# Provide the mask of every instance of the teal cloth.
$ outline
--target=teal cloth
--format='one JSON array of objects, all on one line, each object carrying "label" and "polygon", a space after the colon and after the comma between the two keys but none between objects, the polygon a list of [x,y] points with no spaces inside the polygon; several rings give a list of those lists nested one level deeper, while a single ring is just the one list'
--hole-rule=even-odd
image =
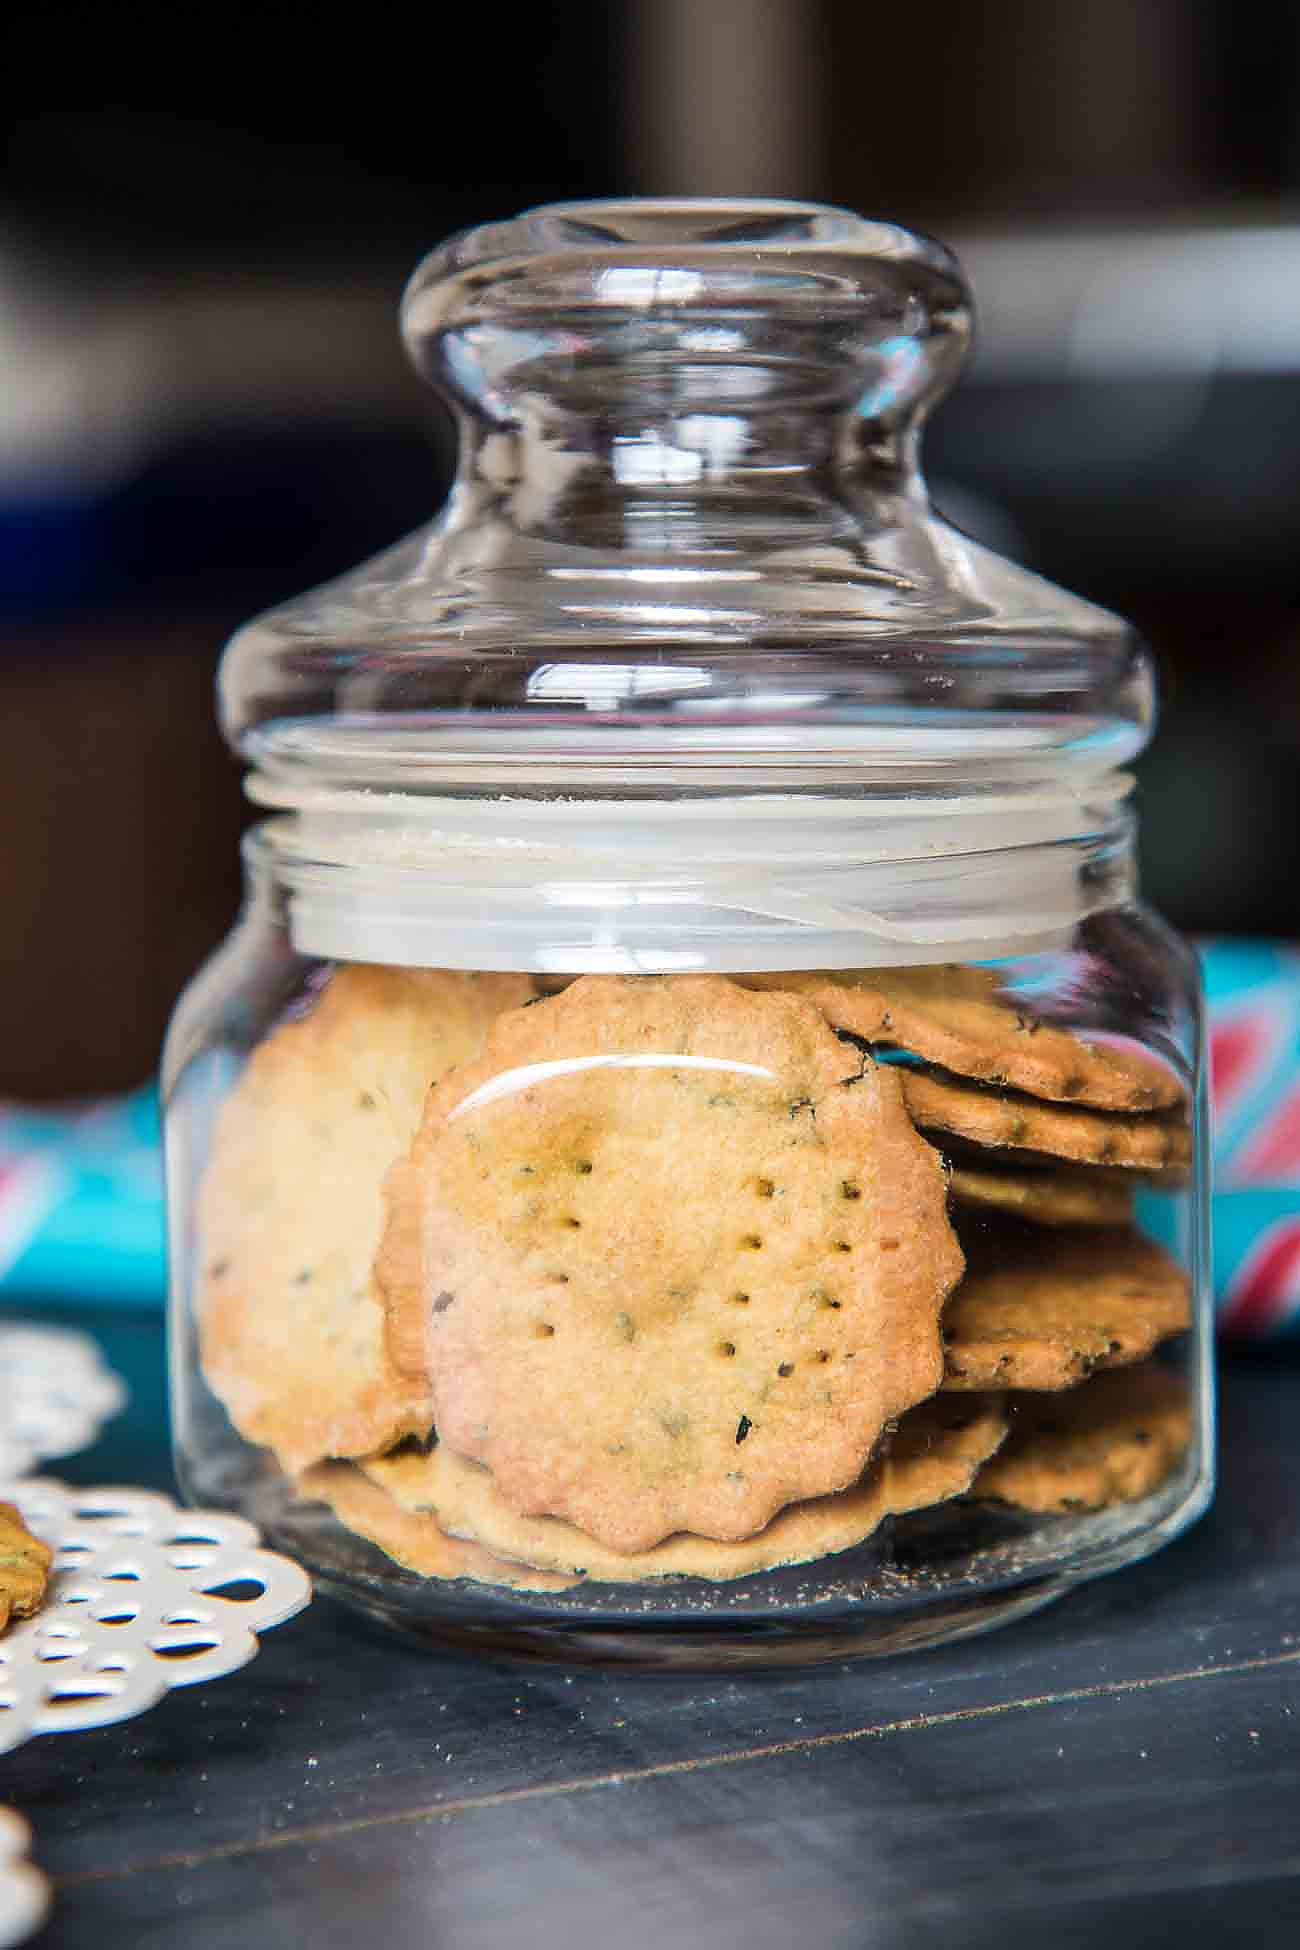
[{"label": "teal cloth", "polygon": [[152,1085],[130,1096],[53,1112],[0,1106],[0,1293],[6,1301],[48,1298],[66,1304],[160,1307],[165,1294],[164,1213],[159,1111],[156,1089]]}]

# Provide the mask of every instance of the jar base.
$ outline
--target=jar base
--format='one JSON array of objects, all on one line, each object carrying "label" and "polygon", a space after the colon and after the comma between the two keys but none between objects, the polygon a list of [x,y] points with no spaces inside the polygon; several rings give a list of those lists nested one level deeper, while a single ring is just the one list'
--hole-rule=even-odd
[{"label": "jar base", "polygon": [[943,1645],[1025,1618],[1077,1585],[1148,1557],[1178,1536],[1203,1513],[1212,1496],[1213,1470],[1192,1455],[1159,1493],[1085,1517],[1042,1518],[953,1502],[886,1524],[857,1551],[712,1588],[695,1579],[656,1586],[595,1585],[556,1594],[524,1595],[476,1583],[418,1579],[338,1524],[323,1505],[304,1505],[267,1457],[245,1450],[195,1470],[182,1452],[176,1459],[183,1490],[192,1503],[239,1509],[255,1522],[270,1546],[302,1561],[318,1591],[375,1625],[431,1650],[524,1662],[686,1673],[785,1668],[898,1654]]},{"label": "jar base", "polygon": [[317,1590],[380,1627],[431,1651],[526,1663],[683,1674],[804,1667],[851,1660],[878,1658],[933,1648],[984,1633],[1034,1614],[1082,1581],[1056,1577],[1008,1591],[975,1594],[902,1617],[859,1618],[843,1630],[800,1629],[787,1625],[720,1632],[685,1632],[679,1624],[664,1630],[628,1628],[603,1632],[570,1625],[546,1626],[417,1618],[406,1605],[389,1605],[380,1594],[362,1591],[333,1577],[317,1577]]}]

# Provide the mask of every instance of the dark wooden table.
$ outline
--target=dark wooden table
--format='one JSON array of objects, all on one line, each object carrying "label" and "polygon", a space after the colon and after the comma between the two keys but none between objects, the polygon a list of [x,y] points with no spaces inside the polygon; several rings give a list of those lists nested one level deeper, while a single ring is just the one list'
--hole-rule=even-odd
[{"label": "dark wooden table", "polygon": [[[0,1796],[28,1814],[57,1904],[41,1950],[261,1950],[262,1945],[361,1950],[403,1946],[733,1950],[991,1950],[1022,1943],[1152,1950],[1300,1944],[1300,1365],[1260,1359],[1230,1363],[1223,1379],[1223,1488],[1212,1516],[1152,1562],[1080,1590],[1025,1624],[952,1648],[881,1662],[714,1681],[474,1664],[390,1642],[325,1601],[272,1634],[244,1673],[188,1691],[122,1727],[35,1741],[0,1762]],[[161,1352],[154,1322],[103,1316],[89,1322],[133,1387],[132,1408],[96,1449],[61,1469],[69,1480],[168,1485]]]}]

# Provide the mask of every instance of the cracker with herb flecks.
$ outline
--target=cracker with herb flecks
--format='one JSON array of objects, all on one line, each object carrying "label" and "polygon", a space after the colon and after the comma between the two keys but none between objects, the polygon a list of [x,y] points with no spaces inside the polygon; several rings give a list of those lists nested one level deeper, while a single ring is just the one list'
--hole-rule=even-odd
[{"label": "cracker with herb flecks", "polygon": [[1185,1119],[1177,1113],[1121,1113],[1069,1107],[1004,1094],[931,1073],[901,1069],[904,1100],[918,1128],[928,1133],[951,1133],[991,1151],[1030,1152],[1075,1162],[1153,1171],[1183,1168],[1191,1158],[1191,1133]]},{"label": "cracker with herb flecks", "polygon": [[452,1065],[475,1054],[492,1019],[532,993],[528,977],[391,969],[358,964],[338,968],[302,1019],[285,1022],[257,1049],[222,1112],[199,1199],[199,1314],[203,1371],[242,1435],[273,1450],[291,1471],[324,1457],[361,1454],[430,1425],[428,1395],[421,1377],[397,1374],[388,1359],[372,1268],[383,1225],[382,1181],[388,1168],[414,1137],[428,1086]]},{"label": "cracker with herb flecks", "polygon": [[1057,1397],[1021,1396],[1011,1398],[1012,1426],[1003,1449],[978,1472],[971,1494],[1035,1512],[1076,1512],[1100,1509],[1150,1494],[1166,1479],[1187,1450],[1193,1425],[1187,1383],[1153,1360],[1133,1368],[1099,1375],[1071,1394]]},{"label": "cracker with herb flecks", "polygon": [[1144,1359],[1159,1342],[1189,1325],[1189,1284],[1185,1273],[1165,1250],[1130,1228],[1047,1234],[1005,1229],[977,1241],[971,1234],[969,1271],[944,1312],[945,1389],[1070,1389],[1097,1369],[1125,1365]]},{"label": "cracker with herb flecks", "polygon": [[422,1577],[446,1580],[468,1579],[518,1590],[550,1592],[568,1589],[577,1581],[572,1575],[557,1575],[497,1558],[474,1543],[451,1538],[432,1515],[404,1509],[378,1484],[368,1480],[359,1467],[349,1462],[315,1464],[297,1480],[301,1496],[326,1503],[345,1527],[367,1542],[373,1543],[395,1562]]},{"label": "cracker with herb flecks", "polygon": [[426,1452],[411,1447],[361,1464],[364,1473],[405,1509],[432,1513],[449,1534],[473,1540],[502,1558],[608,1582],[638,1582],[673,1576],[729,1580],[815,1559],[861,1544],[887,1516],[929,1506],[961,1494],[1004,1437],[1006,1424],[1000,1397],[937,1397],[909,1411],[857,1484],[839,1492],[788,1506],[752,1537],[736,1542],[721,1542],[680,1533],[641,1553],[616,1553],[557,1517],[522,1517],[502,1500],[488,1471],[439,1445]]},{"label": "cracker with herb flecks", "polygon": [[1050,1171],[983,1170],[958,1163],[950,1164],[949,1192],[956,1205],[1007,1214],[1036,1226],[1122,1226],[1133,1219],[1134,1189],[1119,1173],[1102,1168]]},{"label": "cracker with herb flecks", "polygon": [[960,1076],[1050,1100],[1071,1101],[1101,1109],[1124,1111],[1170,1109],[1184,1101],[1184,1088],[1166,1065],[1135,1047],[1089,1041],[1038,1016],[1024,1004],[999,996],[994,971],[956,964],[893,969],[765,974],[740,978],[748,985],[789,990],[810,997],[834,1026],[871,1044],[898,1047]]},{"label": "cracker with herb flecks", "polygon": [[0,1631],[4,1630],[12,1617],[25,1618],[35,1613],[44,1599],[52,1560],[51,1549],[28,1530],[18,1510],[8,1503],[0,1502]]},{"label": "cracker with herb flecks", "polygon": [[791,995],[748,992],[721,977],[595,977],[498,1020],[480,1057],[435,1088],[410,1156],[389,1175],[390,1221],[378,1270],[390,1310],[390,1348],[401,1372],[431,1378],[439,1441],[491,1470],[502,1498],[522,1515],[564,1517],[613,1551],[645,1551],[680,1530],[737,1542],[789,1504],[855,1483],[885,1424],[934,1391],[942,1374],[937,1315],[964,1264],[948,1221],[943,1163],[910,1126],[896,1075],[842,1043],[811,1004]]}]

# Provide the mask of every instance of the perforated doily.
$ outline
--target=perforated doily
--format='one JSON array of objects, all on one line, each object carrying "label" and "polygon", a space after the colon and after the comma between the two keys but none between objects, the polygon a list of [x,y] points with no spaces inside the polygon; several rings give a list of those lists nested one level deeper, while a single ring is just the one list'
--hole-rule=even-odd
[{"label": "perforated doily", "polygon": [[92,1444],[104,1422],[122,1410],[127,1396],[121,1380],[104,1364],[95,1343],[84,1334],[32,1325],[0,1325],[0,1477],[21,1476],[39,1462],[70,1455]]},{"label": "perforated doily", "polygon": [[257,1654],[257,1634],[290,1619],[310,1601],[311,1584],[299,1565],[261,1548],[254,1526],[229,1515],[181,1510],[166,1496],[132,1489],[77,1490],[46,1479],[0,1485],[0,1498],[17,1504],[29,1528],[56,1550],[49,1592],[41,1610],[0,1637],[0,1754],[34,1735],[94,1728],[132,1717],[156,1703],[168,1690],[229,1674]]},{"label": "perforated doily", "polygon": [[45,1877],[26,1859],[30,1841],[30,1833],[25,1822],[10,1809],[0,1806],[0,1950],[5,1950],[26,1940],[45,1919],[50,1907],[50,1889]]}]

